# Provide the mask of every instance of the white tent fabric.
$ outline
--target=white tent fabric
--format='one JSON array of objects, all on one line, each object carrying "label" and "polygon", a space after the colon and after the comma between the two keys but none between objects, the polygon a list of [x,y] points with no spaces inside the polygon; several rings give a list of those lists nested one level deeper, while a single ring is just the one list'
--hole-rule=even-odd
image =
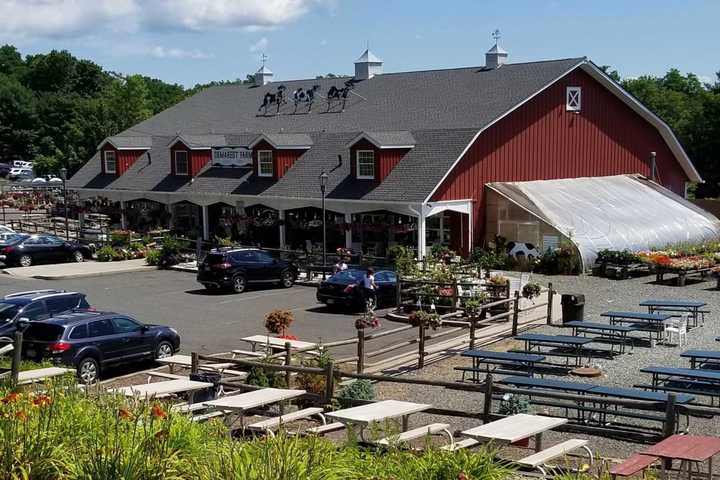
[{"label": "white tent fabric", "polygon": [[491,188],[532,213],[570,238],[577,247],[586,268],[593,264],[599,251],[605,249],[638,251],[664,247],[686,242],[695,243],[720,239],[720,220],[681,197],[643,177],[631,175],[489,184]]}]

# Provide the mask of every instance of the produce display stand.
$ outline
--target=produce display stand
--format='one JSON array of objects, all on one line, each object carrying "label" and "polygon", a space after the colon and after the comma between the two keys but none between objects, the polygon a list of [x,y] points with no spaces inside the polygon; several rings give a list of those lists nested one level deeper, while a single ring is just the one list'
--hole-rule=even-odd
[{"label": "produce display stand", "polygon": [[670,269],[659,267],[656,270],[656,282],[663,283],[666,275],[677,275],[676,280],[677,286],[685,286],[687,277],[693,275],[698,275],[703,279],[712,271],[712,267],[693,269]]}]

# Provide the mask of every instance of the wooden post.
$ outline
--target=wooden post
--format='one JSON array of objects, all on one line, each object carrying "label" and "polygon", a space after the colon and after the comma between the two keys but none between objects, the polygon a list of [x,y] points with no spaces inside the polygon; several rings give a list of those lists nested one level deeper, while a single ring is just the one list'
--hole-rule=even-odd
[{"label": "wooden post", "polygon": [[420,322],[419,327],[419,331],[418,354],[418,368],[420,369],[424,368],[425,348],[425,329],[426,327],[424,322]]},{"label": "wooden post", "polygon": [[[667,438],[675,434],[676,426],[676,394],[672,393],[668,393],[668,396],[666,404],[665,419],[663,425],[663,437]],[[670,469],[672,465],[672,460],[664,460],[664,469]]]},{"label": "wooden post", "polygon": [[512,336],[516,336],[518,332],[519,308],[520,294],[517,290],[514,295],[513,305],[512,322]]},{"label": "wooden post", "polygon": [[492,374],[488,373],[485,379],[484,404],[483,411],[483,423],[489,423],[491,419],[490,418],[492,411],[492,402],[493,382],[493,378]]},{"label": "wooden post", "polygon": [[334,365],[332,361],[329,361],[325,367],[325,379],[326,383],[325,387],[324,404],[327,405],[331,403],[333,397],[334,387]]},{"label": "wooden post", "polygon": [[13,347],[13,353],[11,365],[11,385],[13,388],[17,386],[20,368],[22,347],[22,343],[23,335],[22,331],[17,330],[15,333]]},{"label": "wooden post", "polygon": [[[396,288],[396,307],[398,311],[399,312],[401,308],[402,296],[401,292],[402,288],[402,281],[401,276],[398,272],[396,278],[397,279]],[[719,278],[718,282],[720,282],[720,277],[717,278]]]},{"label": "wooden post", "polygon": [[548,325],[552,324],[553,302],[554,293],[552,282],[548,283],[548,294],[547,317],[547,323]]},{"label": "wooden post", "polygon": [[197,374],[199,370],[199,362],[198,353],[196,352],[192,352],[191,355],[191,374]]},{"label": "wooden post", "polygon": [[357,357],[356,373],[364,373],[365,347],[365,329],[358,329],[357,333],[358,337],[357,350]]},{"label": "wooden post", "polygon": [[[285,342],[284,349],[285,347],[285,365],[290,367],[292,360],[292,355],[291,346],[290,342]],[[292,378],[290,371],[286,370],[285,375],[286,388],[292,388],[291,384]]]},{"label": "wooden post", "polygon": [[472,313],[469,317],[470,327],[469,338],[470,336],[469,344],[469,348],[473,350],[475,346],[476,326],[477,317],[476,319],[476,313]]},{"label": "wooden post", "polygon": [[452,302],[452,307],[453,309],[458,307],[458,288],[457,279],[455,279],[454,278],[452,287],[453,291]]}]

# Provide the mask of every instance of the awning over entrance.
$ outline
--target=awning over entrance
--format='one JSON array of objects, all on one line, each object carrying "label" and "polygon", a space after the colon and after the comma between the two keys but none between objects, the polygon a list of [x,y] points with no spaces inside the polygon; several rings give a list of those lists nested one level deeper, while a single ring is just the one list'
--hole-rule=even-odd
[{"label": "awning over entrance", "polygon": [[694,243],[720,239],[720,220],[679,196],[643,177],[632,175],[507,183],[489,183],[488,187],[547,224],[569,239],[577,246],[586,268],[593,264],[599,251],[604,249],[637,251],[663,247],[685,242]]}]

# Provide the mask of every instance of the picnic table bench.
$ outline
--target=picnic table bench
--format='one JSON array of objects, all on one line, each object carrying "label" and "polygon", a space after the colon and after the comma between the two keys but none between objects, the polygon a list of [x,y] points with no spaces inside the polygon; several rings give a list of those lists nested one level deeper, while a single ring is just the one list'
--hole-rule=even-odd
[{"label": "picnic table bench", "polygon": [[400,418],[402,422],[402,432],[408,431],[408,419],[410,415],[426,410],[432,407],[431,405],[403,401],[391,400],[385,400],[326,413],[326,416],[349,426],[356,425],[360,426],[360,436],[363,441],[367,442],[364,436],[364,432],[369,425],[389,420]]},{"label": "picnic table bench", "polygon": [[299,350],[316,347],[316,343],[280,338],[267,335],[255,335],[247,337],[241,338],[241,340],[250,343],[252,347],[252,351],[255,352],[258,346],[262,347],[266,346],[273,350],[283,350],[286,343],[290,344],[290,348]]},{"label": "picnic table bench", "polygon": [[711,406],[716,398],[720,399],[720,371],[715,371],[699,369],[667,367],[656,367],[652,366],[643,368],[639,371],[643,373],[650,373],[652,376],[651,385],[638,385],[638,387],[651,389],[684,393],[711,397]]},{"label": "picnic table bench", "polygon": [[601,314],[601,316],[609,318],[610,323],[614,325],[619,324],[631,324],[635,330],[649,332],[649,343],[653,346],[653,340],[660,340],[664,330],[664,322],[673,317],[672,315],[664,313],[649,313],[639,312],[617,311],[608,311]]},{"label": "picnic table bench", "polygon": [[691,368],[694,369],[699,367],[700,368],[707,365],[714,367],[720,367],[720,351],[702,350],[688,350],[680,354],[681,357],[690,359]]},{"label": "picnic table bench", "polygon": [[[589,358],[591,353],[584,349],[584,346],[594,341],[590,338],[564,335],[551,335],[527,333],[514,337],[514,339],[525,342],[525,349],[521,351],[514,350],[513,352],[520,353],[540,353],[547,356],[561,356],[566,358],[566,363],[569,362],[569,358],[575,358],[576,366],[580,366],[582,362],[583,354],[587,354]],[[552,347],[556,350],[540,350],[541,347]]]},{"label": "picnic table bench", "polygon": [[[161,364],[168,365],[171,373],[173,373],[175,367],[190,368],[192,365],[192,361],[191,356],[178,354],[167,357],[156,359],[156,362]],[[243,378],[247,376],[247,372],[237,371],[231,369],[237,365],[233,363],[215,363],[213,364],[204,364],[197,367],[201,370],[210,371],[216,371],[220,373],[226,373]]]},{"label": "picnic table bench", "polygon": [[[620,345],[620,353],[624,353],[626,344],[628,343],[628,334],[639,329],[634,326],[627,326],[603,323],[596,322],[576,321],[572,321],[564,324],[567,327],[571,327],[575,337],[580,333],[587,334],[587,333],[598,334],[601,339],[614,341],[617,340]],[[633,345],[631,338],[630,345]]]},{"label": "picnic table bench", "polygon": [[[535,364],[544,361],[545,357],[542,355],[511,352],[503,352],[483,350],[469,350],[460,355],[464,357],[470,357],[473,362],[472,368],[464,367],[455,367],[455,370],[462,371],[462,381],[465,382],[465,374],[468,372],[472,373],[472,381],[477,382],[481,381],[479,373],[493,373],[515,375],[519,375],[524,374],[528,376],[533,376]],[[487,369],[483,370],[479,366],[484,363]],[[490,365],[495,365],[496,368],[490,370]]]},{"label": "picnic table bench", "polygon": [[640,302],[639,306],[647,307],[649,313],[663,312],[680,313],[689,313],[693,328],[704,324],[704,320],[705,314],[710,312],[701,309],[706,306],[706,302],[693,300],[665,300],[651,299]]},{"label": "picnic table bench", "polygon": [[196,391],[214,387],[213,383],[195,381],[187,379],[176,379],[152,383],[127,386],[109,390],[114,393],[120,393],[126,396],[131,397],[161,398],[178,393],[188,393],[191,397],[189,403],[192,403],[192,396]]},{"label": "picnic table bench", "polygon": [[74,372],[74,370],[60,367],[46,367],[48,368],[43,368],[21,371],[18,374],[18,385],[22,385],[40,382],[44,381],[46,379]]},{"label": "picnic table bench", "polygon": [[306,390],[269,388],[264,388],[257,390],[251,391],[231,396],[227,396],[214,400],[203,402],[205,406],[211,409],[233,412],[237,414],[240,421],[241,429],[244,429],[244,418],[245,414],[248,410],[266,406],[300,397],[306,394]]}]

